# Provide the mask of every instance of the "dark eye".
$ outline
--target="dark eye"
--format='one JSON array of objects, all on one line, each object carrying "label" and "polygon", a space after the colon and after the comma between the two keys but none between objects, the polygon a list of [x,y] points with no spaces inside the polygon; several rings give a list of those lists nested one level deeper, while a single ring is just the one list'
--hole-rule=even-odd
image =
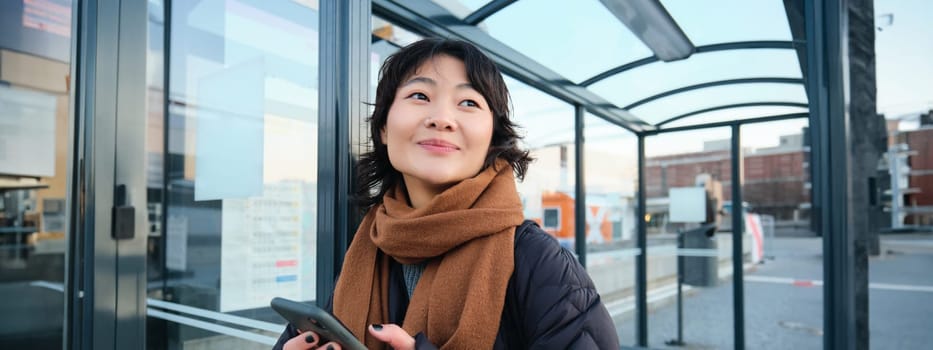
[{"label": "dark eye", "polygon": [[473,107],[479,107],[478,103],[472,100],[465,100],[459,103],[460,106]]},{"label": "dark eye", "polygon": [[428,100],[427,96],[425,94],[418,92],[416,92],[409,95],[408,98],[413,98],[419,100]]}]

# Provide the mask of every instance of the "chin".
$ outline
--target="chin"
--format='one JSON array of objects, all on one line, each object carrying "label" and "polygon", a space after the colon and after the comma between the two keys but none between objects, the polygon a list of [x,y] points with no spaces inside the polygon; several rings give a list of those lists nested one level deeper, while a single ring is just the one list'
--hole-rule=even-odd
[{"label": "chin", "polygon": [[442,174],[432,173],[432,174],[420,177],[426,184],[437,187],[448,187],[453,185],[465,179],[455,175],[451,174]]}]

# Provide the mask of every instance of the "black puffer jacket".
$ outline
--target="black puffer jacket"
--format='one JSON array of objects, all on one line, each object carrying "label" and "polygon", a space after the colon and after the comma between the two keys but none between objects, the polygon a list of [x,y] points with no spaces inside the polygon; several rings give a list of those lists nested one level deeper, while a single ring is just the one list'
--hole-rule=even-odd
[{"label": "black puffer jacket", "polygon": [[[509,283],[499,331],[494,344],[494,349],[620,349],[619,342],[613,321],[602,303],[593,283],[583,268],[570,252],[560,246],[556,240],[531,221],[526,221],[516,230],[515,247],[515,269]],[[390,323],[401,324],[409,302],[400,265],[394,263],[391,269],[389,299]],[[280,338],[274,349],[280,349],[287,340],[298,334],[290,324]],[[418,349],[434,349],[422,333],[416,339]]]}]

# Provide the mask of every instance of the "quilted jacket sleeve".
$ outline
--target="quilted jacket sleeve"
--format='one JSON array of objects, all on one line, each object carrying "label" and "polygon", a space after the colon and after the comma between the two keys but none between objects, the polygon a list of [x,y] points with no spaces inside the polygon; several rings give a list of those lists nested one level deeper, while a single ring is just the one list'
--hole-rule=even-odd
[{"label": "quilted jacket sleeve", "polygon": [[619,341],[613,321],[601,300],[591,279],[572,253],[560,246],[556,240],[537,227],[533,225],[525,236],[517,242],[522,246],[516,248],[516,268],[514,276],[518,294],[518,302],[523,304],[520,308],[523,312],[521,321],[525,343],[529,349],[620,349]]}]

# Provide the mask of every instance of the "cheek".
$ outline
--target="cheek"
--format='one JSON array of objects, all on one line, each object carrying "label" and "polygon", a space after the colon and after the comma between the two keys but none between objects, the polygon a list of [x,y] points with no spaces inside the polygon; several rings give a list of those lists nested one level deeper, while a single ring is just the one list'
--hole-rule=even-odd
[{"label": "cheek", "polygon": [[487,123],[484,123],[474,128],[472,133],[471,138],[475,146],[476,147],[483,150],[482,154],[484,158],[488,152],[492,141],[493,129],[493,125],[492,121]]},{"label": "cheek", "polygon": [[399,133],[400,127],[400,123],[403,122],[401,119],[404,114],[397,108],[393,107],[388,113],[386,122],[381,131],[382,135],[383,143],[388,143],[393,137],[397,138]]}]

